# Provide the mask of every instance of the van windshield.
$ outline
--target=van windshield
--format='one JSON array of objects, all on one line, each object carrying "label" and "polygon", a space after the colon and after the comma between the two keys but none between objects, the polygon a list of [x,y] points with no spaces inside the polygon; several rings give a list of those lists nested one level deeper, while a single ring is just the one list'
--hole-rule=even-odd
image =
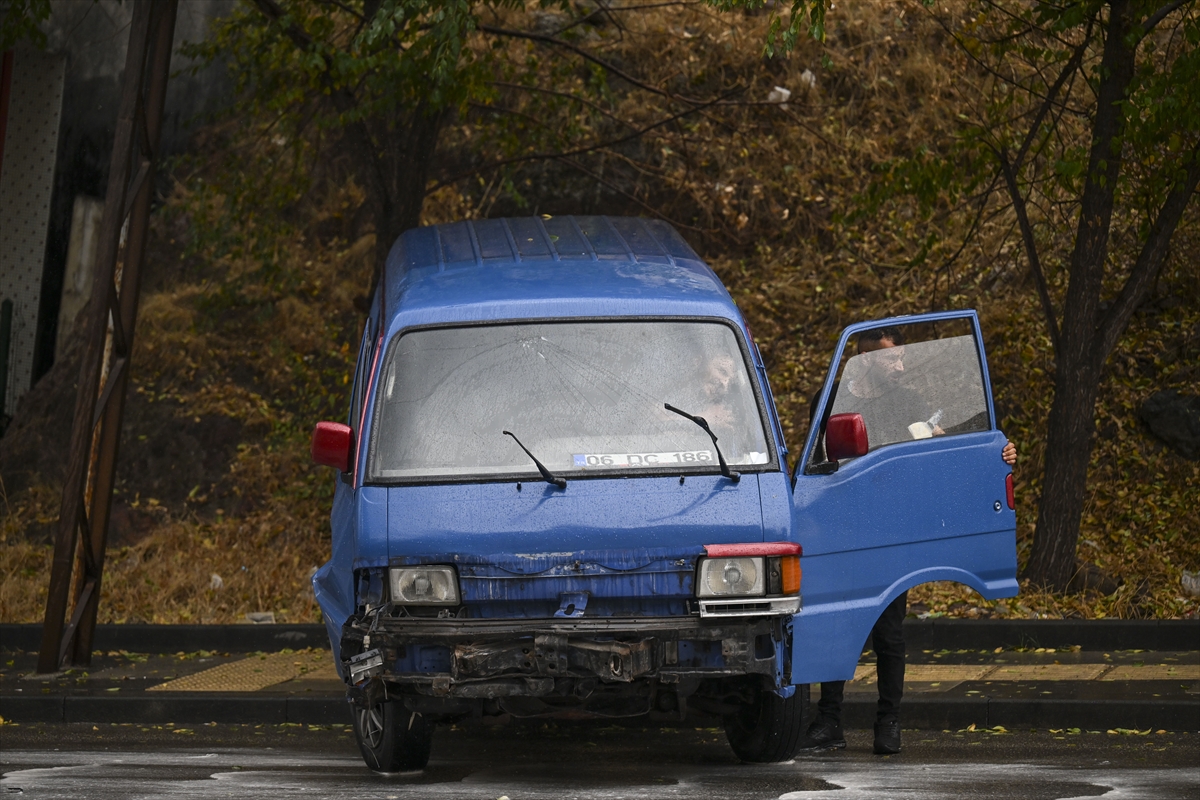
[{"label": "van windshield", "polygon": [[555,475],[605,471],[631,473],[658,470],[716,472],[718,460],[710,438],[698,425],[664,409],[664,402],[706,419],[719,440],[722,454],[730,465],[762,465],[771,462],[763,421],[741,346],[732,327],[721,322],[679,321],[590,321],[488,325],[408,331],[391,344],[380,373],[368,461],[368,481],[497,475],[539,476],[533,462],[504,431],[511,431]]}]

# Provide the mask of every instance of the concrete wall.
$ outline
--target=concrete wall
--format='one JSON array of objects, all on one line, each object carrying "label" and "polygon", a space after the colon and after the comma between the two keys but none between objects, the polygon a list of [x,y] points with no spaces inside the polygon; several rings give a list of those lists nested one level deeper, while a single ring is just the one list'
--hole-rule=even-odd
[{"label": "concrete wall", "polygon": [[68,337],[79,313],[90,299],[98,251],[98,242],[103,215],[104,200],[80,194],[75,197],[70,231],[68,251],[59,311],[55,360],[59,360],[63,356]]},{"label": "concrete wall", "polygon": [[[70,330],[72,320],[59,321],[76,200],[80,196],[102,199],[106,194],[108,171],[128,45],[129,27],[134,5],[132,1],[53,0],[51,18],[44,24],[49,52],[66,59],[57,161],[42,279],[32,377],[35,381],[53,364],[59,330]],[[177,52],[172,59],[164,115],[161,153],[165,158],[184,150],[194,129],[203,117],[230,101],[231,85],[222,67],[209,68],[194,76],[190,72],[191,63]],[[235,0],[179,0],[174,42],[176,49],[185,41],[201,41],[207,34],[210,20],[230,12]],[[85,243],[76,243],[76,249],[86,261]],[[88,226],[76,226],[84,234]]]},{"label": "concrete wall", "polygon": [[0,412],[11,417],[18,398],[31,386],[34,373],[43,272],[60,125],[66,57],[23,49],[13,52],[7,108],[0,110],[6,117],[3,160],[0,164],[0,303],[7,300],[12,302],[8,350],[0,360],[5,370]]},{"label": "concrete wall", "polygon": [[[130,24],[134,3],[130,1],[102,0],[95,3],[76,0],[54,0],[51,17],[44,26],[49,51],[66,53],[68,60],[64,121],[77,136],[92,138],[101,149],[103,161],[107,162],[120,94],[120,83],[126,59]],[[197,75],[190,74],[191,61],[176,52],[171,61],[172,76],[168,85],[163,132],[163,145],[167,153],[177,152],[186,146],[197,116],[216,109],[227,99],[229,86],[222,69],[209,69]],[[228,13],[235,5],[234,0],[179,0],[174,41],[176,49],[185,42],[202,40],[207,36],[210,20]]]}]

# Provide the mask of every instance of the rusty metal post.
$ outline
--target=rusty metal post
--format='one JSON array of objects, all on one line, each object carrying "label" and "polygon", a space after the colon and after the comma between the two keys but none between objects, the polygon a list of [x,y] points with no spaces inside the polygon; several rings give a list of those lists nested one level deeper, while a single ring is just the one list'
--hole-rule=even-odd
[{"label": "rusty metal post", "polygon": [[[38,672],[54,672],[69,664],[88,666],[99,601],[117,452],[136,316],[147,229],[176,14],[176,0],[137,0],[134,8],[102,225],[87,324],[88,345],[81,368],[68,462],[48,594]],[[81,570],[75,582],[71,580],[77,550]],[[65,622],[68,598],[75,595],[70,620]]]}]

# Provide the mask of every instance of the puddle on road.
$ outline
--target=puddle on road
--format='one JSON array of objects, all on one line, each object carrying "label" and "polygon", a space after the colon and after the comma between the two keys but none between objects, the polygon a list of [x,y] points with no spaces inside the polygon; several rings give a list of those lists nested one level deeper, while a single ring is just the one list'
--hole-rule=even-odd
[{"label": "puddle on road", "polygon": [[[991,800],[1074,800],[1078,798],[1103,796],[1113,791],[1113,787],[1082,783],[1056,782],[1033,787],[1023,783],[1015,785],[1006,790],[991,784],[981,794]],[[876,786],[868,789],[849,787],[834,787],[840,791],[826,793],[825,789],[793,789],[778,796],[778,800],[864,800],[877,800],[882,797],[901,799],[951,796],[937,791],[927,786],[909,786],[907,791],[897,789],[897,794],[891,794],[883,787]]]},{"label": "puddle on road", "polygon": [[737,764],[706,768],[696,771],[665,768],[654,769],[641,765],[626,765],[607,762],[590,767],[568,764],[533,763],[516,766],[486,768],[475,771],[461,781],[465,784],[484,784],[545,792],[552,789],[575,792],[616,790],[621,789],[641,794],[654,788],[679,787],[693,790],[709,785],[712,789],[712,797],[722,796],[734,785],[740,797],[777,797],[780,791],[821,791],[841,789],[838,785],[813,776],[798,773],[794,765],[745,765]]},{"label": "puddle on road", "polygon": [[[1122,771],[1114,782],[1103,779],[1094,783],[1070,779],[1062,774],[1062,768],[1020,764],[980,764],[976,763],[934,764],[906,763],[888,758],[868,767],[827,762],[813,765],[813,771],[840,788],[836,790],[792,788],[778,795],[779,800],[877,800],[882,797],[891,800],[924,800],[928,798],[956,798],[969,796],[991,800],[1059,800],[1103,796],[1121,787],[1117,794],[1124,798],[1161,798],[1168,794],[1129,792],[1129,772]],[[1166,784],[1175,782],[1167,777]]]}]

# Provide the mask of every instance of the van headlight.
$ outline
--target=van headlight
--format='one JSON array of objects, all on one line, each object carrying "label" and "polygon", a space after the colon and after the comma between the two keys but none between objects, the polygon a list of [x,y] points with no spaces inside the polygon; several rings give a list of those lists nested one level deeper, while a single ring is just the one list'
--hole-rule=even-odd
[{"label": "van headlight", "polygon": [[710,557],[700,559],[697,592],[698,597],[734,597],[767,596],[771,597],[799,595],[801,576],[800,558],[797,554],[765,557]]},{"label": "van headlight", "polygon": [[456,574],[452,567],[435,566],[431,567],[414,567],[392,568],[388,571],[392,601],[399,604],[450,605],[459,605],[460,598]]},{"label": "van headlight", "polygon": [[760,596],[765,594],[764,567],[764,559],[757,557],[739,557],[735,558],[706,558],[701,560],[698,593],[700,597]]}]

